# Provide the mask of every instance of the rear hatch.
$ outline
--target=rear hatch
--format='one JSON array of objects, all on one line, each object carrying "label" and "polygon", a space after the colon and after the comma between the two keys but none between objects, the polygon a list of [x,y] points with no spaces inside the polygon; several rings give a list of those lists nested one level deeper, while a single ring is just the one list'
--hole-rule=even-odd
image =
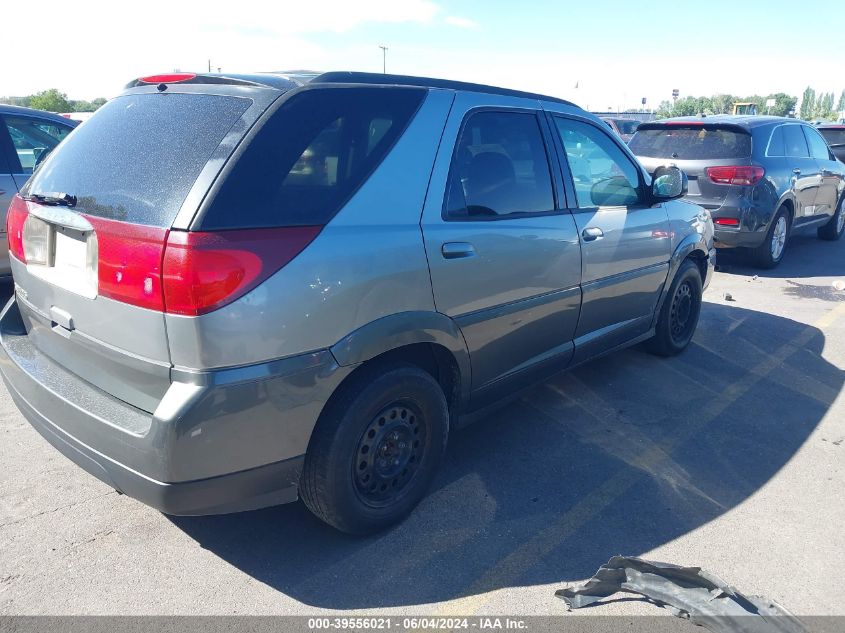
[{"label": "rear hatch", "polygon": [[7,222],[17,297],[30,339],[40,351],[93,385],[142,410],[152,413],[170,384],[170,359],[164,314],[163,268],[165,248],[181,215],[191,218],[229,154],[261,111],[281,93],[277,90],[224,86],[214,87],[150,87],[131,90],[107,103],[55,149],[13,201]]},{"label": "rear hatch", "polygon": [[[650,173],[661,165],[673,164],[683,170],[689,178],[688,199],[710,210],[719,209],[728,196],[740,192],[736,189],[751,182],[755,177],[752,173],[746,180],[737,177],[736,171],[727,168],[740,167],[744,168],[751,165],[752,145],[752,135],[742,126],[723,123],[666,121],[641,124],[629,143],[629,147]],[[740,176],[748,176],[744,170],[740,170]]]}]

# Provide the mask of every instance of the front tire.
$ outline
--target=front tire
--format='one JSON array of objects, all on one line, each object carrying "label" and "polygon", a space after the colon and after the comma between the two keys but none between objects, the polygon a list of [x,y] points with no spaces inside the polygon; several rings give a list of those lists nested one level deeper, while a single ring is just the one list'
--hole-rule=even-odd
[{"label": "front tire", "polygon": [[654,335],[646,344],[646,348],[652,353],[666,357],[674,356],[684,351],[691,341],[698,323],[702,301],[703,285],[700,270],[694,261],[686,259],[681,265],[664,300],[657,322]]},{"label": "front tire", "polygon": [[772,219],[765,238],[761,244],[752,251],[753,259],[758,267],[766,269],[775,268],[782,260],[785,253],[789,235],[789,222],[790,216],[787,208],[781,207]]},{"label": "front tire", "polygon": [[306,505],[317,517],[341,531],[360,535],[378,532],[399,521],[409,514],[425,494],[440,464],[446,447],[449,425],[448,407],[442,388],[431,375],[412,365],[364,368],[346,383],[321,416],[310,441],[300,482],[299,494]]},{"label": "front tire", "polygon": [[836,212],[829,222],[823,226],[817,229],[817,234],[820,239],[831,241],[836,241],[840,239],[845,229],[845,195],[838,203]]}]

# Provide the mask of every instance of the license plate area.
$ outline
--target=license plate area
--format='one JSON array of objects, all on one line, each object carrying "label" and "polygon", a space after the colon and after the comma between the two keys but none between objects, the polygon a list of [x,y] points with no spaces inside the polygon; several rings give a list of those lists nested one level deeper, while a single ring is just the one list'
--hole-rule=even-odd
[{"label": "license plate area", "polygon": [[687,195],[692,196],[700,196],[701,194],[699,186],[698,179],[694,177],[690,177],[688,180],[688,191]]},{"label": "license plate area", "polygon": [[97,240],[93,230],[85,231],[48,222],[31,214],[25,223],[23,239],[28,271],[51,284],[93,300],[97,295]]}]

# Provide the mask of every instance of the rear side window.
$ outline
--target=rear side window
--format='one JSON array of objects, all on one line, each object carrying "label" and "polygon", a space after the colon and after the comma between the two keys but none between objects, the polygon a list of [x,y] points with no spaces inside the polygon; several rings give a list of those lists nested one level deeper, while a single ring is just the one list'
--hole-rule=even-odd
[{"label": "rear side window", "polygon": [[730,129],[708,126],[683,127],[673,125],[656,128],[638,129],[628,146],[636,156],[660,158],[673,158],[681,160],[735,159],[749,158],[751,154],[751,134]]},{"label": "rear side window", "polygon": [[253,101],[245,98],[200,94],[168,93],[128,94],[112,99],[100,108],[93,117],[67,138],[39,168],[24,190],[25,194],[63,192],[77,197],[76,211],[105,218],[161,227],[170,226],[199,174],[223,138]]},{"label": "rear side window", "polygon": [[444,212],[445,219],[479,219],[542,213],[554,211],[554,199],[549,165],[544,142],[537,118],[534,114],[513,112],[481,111],[470,115],[465,123],[452,160],[449,187]]},{"label": "rear side window", "polygon": [[808,158],[810,157],[808,146],[800,125],[786,125],[782,126],[784,139],[785,151],[785,155],[791,157]]},{"label": "rear side window", "polygon": [[821,160],[830,160],[830,153],[826,142],[815,129],[808,127],[802,126],[807,139],[811,155],[813,158]]},{"label": "rear side window", "polygon": [[423,89],[371,88],[309,89],[291,97],[264,123],[222,184],[201,222],[202,230],[320,225],[329,221],[386,156],[420,105],[426,93]]}]

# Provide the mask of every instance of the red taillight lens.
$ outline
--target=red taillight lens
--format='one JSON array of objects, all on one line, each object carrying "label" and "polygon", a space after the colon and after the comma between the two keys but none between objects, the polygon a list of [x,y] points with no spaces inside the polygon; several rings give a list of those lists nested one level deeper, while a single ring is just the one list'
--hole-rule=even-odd
[{"label": "red taillight lens", "polygon": [[764,168],[757,166],[716,166],[706,168],[706,174],[713,182],[723,184],[746,185],[753,185],[760,181],[764,176],[765,172]]},{"label": "red taillight lens", "polygon": [[196,78],[196,74],[192,73],[172,73],[168,74],[160,74],[139,78],[138,81],[149,84],[174,83],[184,82]]},{"label": "red taillight lens", "polygon": [[98,294],[126,303],[154,310],[163,311],[164,307],[161,279],[161,267],[168,230],[163,228],[134,224],[85,215],[96,231],[98,252]]},{"label": "red taillight lens", "polygon": [[245,294],[296,257],[320,232],[321,226],[239,230],[217,232],[170,232],[164,254],[163,273],[164,300],[167,313],[195,316],[215,310]]},{"label": "red taillight lens", "polygon": [[714,218],[713,220],[714,224],[722,226],[726,226],[739,227],[740,223],[739,219],[735,218],[721,217],[723,218]]},{"label": "red taillight lens", "polygon": [[12,200],[7,213],[6,224],[7,237],[10,255],[11,254],[22,262],[26,263],[23,241],[23,231],[25,222],[29,214],[27,203],[19,195],[15,195]]}]

